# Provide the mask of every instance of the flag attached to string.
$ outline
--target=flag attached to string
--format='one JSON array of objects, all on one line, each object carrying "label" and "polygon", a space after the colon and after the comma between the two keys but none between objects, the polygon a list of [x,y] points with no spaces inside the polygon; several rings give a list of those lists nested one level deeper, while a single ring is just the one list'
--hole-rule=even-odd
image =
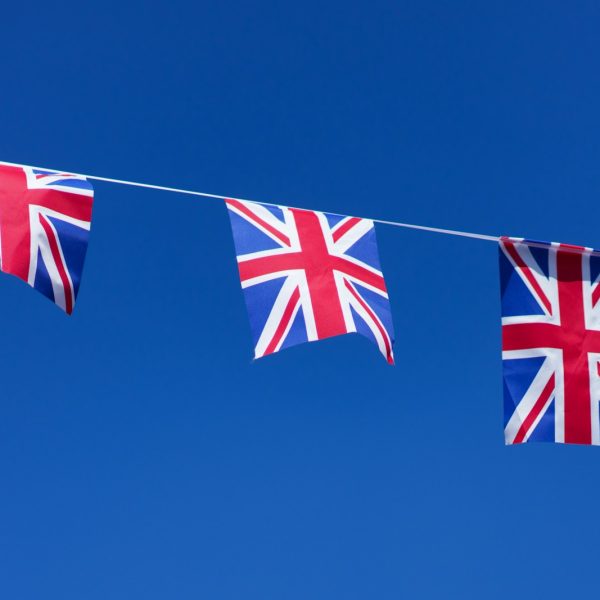
[{"label": "flag attached to string", "polygon": [[72,312],[78,291],[88,242],[92,214],[93,188],[85,178],[64,173],[51,172],[27,167],[0,166],[0,231],[1,269],[20,278],[53,301],[68,314]]},{"label": "flag attached to string", "polygon": [[534,441],[600,445],[599,403],[600,399],[600,257],[592,254],[592,249],[553,243],[535,242],[504,237],[500,243],[500,271],[502,302],[502,326],[505,415],[505,438],[507,445]]},{"label": "flag attached to string", "polygon": [[388,294],[380,265],[373,221],[285,207],[266,206],[255,203],[227,200],[241,280],[255,344],[255,357],[259,358],[297,344],[353,332],[360,333],[375,342],[389,363],[393,364],[393,328]]}]

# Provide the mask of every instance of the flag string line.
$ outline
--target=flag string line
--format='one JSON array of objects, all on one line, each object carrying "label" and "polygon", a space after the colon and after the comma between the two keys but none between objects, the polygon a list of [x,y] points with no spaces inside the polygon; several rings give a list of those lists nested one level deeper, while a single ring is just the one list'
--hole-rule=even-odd
[{"label": "flag string line", "polygon": [[[245,199],[202,192],[178,188],[98,176],[79,173],[67,170],[59,170],[29,165],[25,164],[0,161],[0,165],[34,169],[56,173],[63,173],[83,177],[87,179],[117,184],[156,190],[196,196],[215,199],[226,200],[230,199],[245,202],[252,202],[259,205],[278,207],[282,205],[269,202]],[[377,223],[392,226],[425,231],[443,234],[478,239],[488,241],[498,242],[501,237],[488,235],[420,225],[385,220],[363,217],[356,217],[367,219]],[[348,216],[338,213],[333,213],[326,211],[330,214],[337,216]],[[301,210],[311,210],[309,209],[302,209],[285,205],[288,208],[295,208]]]},{"label": "flag string line", "polygon": [[[0,161],[0,165],[32,169],[56,173],[63,173],[98,181],[142,188],[222,200],[235,200],[243,202],[250,202],[266,206],[279,207],[280,204],[220,195],[172,187],[118,179],[72,172],[67,170],[60,170],[4,161]],[[503,237],[470,232],[399,222],[366,217],[357,217],[385,225],[428,232],[487,241],[498,243]],[[547,248],[546,244],[528,240],[522,240],[529,246]],[[567,244],[562,250],[576,252],[582,251],[579,247],[570,248]],[[591,255],[600,256],[600,252],[587,247]],[[348,215],[328,212],[328,214],[344,217]],[[291,207],[286,205],[287,208],[294,208],[300,210],[313,210]]]}]

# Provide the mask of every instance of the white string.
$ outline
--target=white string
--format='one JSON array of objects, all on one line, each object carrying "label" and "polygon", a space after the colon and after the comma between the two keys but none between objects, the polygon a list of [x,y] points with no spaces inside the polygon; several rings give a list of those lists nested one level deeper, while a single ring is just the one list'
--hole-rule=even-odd
[{"label": "white string", "polygon": [[[244,202],[252,202],[263,205],[270,206],[280,206],[277,204],[260,201],[250,200],[183,189],[117,179],[70,172],[72,171],[51,169],[16,163],[0,161],[0,165],[34,169],[58,173],[66,173],[92,180],[170,192],[223,200],[229,199]],[[496,236],[418,225],[363,217],[358,217],[367,219],[381,224],[398,227],[418,230],[495,242],[497,243],[501,238]],[[337,213],[327,213],[337,216],[347,216]]]}]

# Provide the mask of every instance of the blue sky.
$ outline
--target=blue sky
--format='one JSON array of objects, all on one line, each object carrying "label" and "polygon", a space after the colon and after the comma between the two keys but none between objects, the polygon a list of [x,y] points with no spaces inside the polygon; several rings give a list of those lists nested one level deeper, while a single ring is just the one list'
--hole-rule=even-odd
[{"label": "blue sky", "polygon": [[[503,445],[497,248],[491,243],[378,227],[379,250],[390,293],[396,336],[396,367],[390,368],[366,338],[347,336],[299,346],[255,362],[226,211],[219,202],[97,183],[91,242],[75,314],[70,318],[15,278],[2,276],[0,285],[3,314],[2,397],[0,404],[0,596],[13,599],[343,599],[579,597],[597,587],[598,449],[548,445],[508,447]],[[339,2],[306,2],[33,3],[3,7],[1,22],[0,159],[349,214],[600,247],[595,211],[599,191],[600,8],[596,2]]]}]

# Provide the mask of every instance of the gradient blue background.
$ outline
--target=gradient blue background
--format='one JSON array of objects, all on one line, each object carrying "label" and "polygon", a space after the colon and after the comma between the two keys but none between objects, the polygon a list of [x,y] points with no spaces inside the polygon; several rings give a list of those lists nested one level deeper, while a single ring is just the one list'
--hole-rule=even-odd
[{"label": "gradient blue background", "polygon": [[[175,599],[570,598],[593,595],[598,583],[599,449],[546,445],[507,448],[503,445],[497,248],[491,243],[378,227],[379,249],[390,292],[397,336],[395,368],[388,367],[373,345],[356,335],[303,345],[255,362],[226,212],[221,202],[97,183],[91,243],[77,307],[71,319],[15,278],[1,276],[0,523],[0,597],[15,600]],[[599,246],[600,7],[597,2],[372,2],[84,2],[5,4],[0,21],[0,159],[345,213],[477,231]]]}]

